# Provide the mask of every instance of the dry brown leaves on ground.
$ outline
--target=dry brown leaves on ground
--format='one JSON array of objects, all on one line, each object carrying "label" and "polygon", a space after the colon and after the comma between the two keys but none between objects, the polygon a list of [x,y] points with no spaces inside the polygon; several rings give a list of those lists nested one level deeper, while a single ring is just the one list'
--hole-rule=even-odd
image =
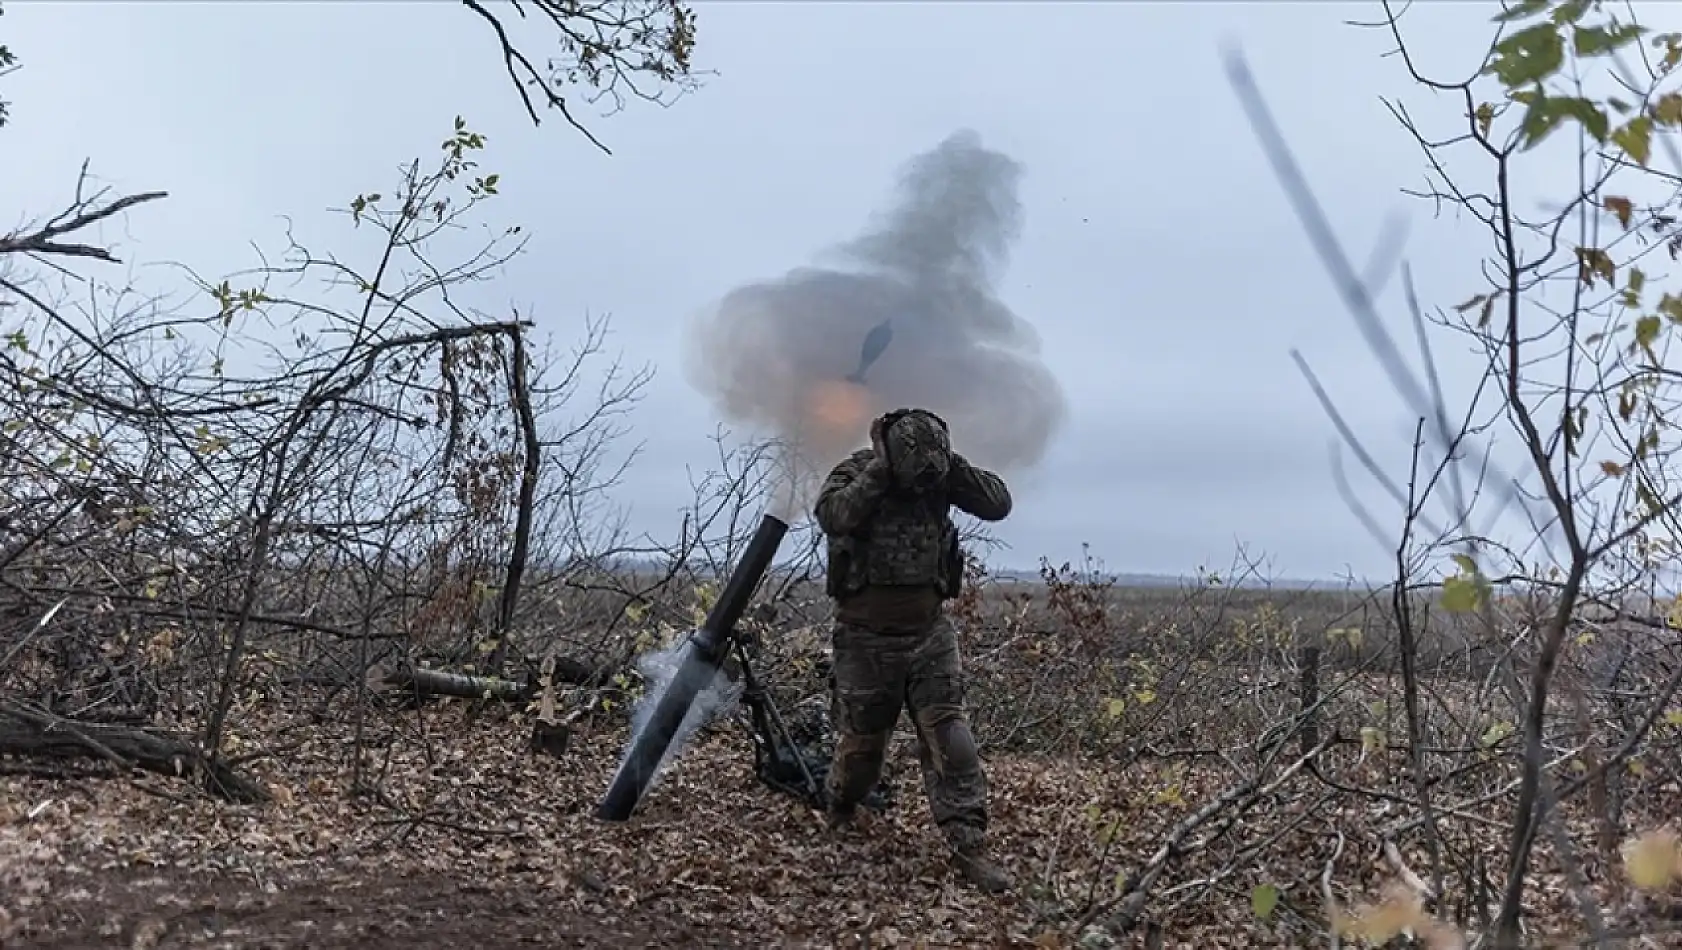
[{"label": "dry brown leaves on ground", "polygon": [[[621,750],[623,729],[582,738],[564,760],[532,756],[524,747],[525,726],[504,720],[468,724],[459,706],[410,715],[408,733],[389,736],[369,767],[379,794],[350,795],[347,729],[311,726],[315,736],[260,772],[278,798],[267,808],[231,806],[186,795],[180,782],[7,779],[0,790],[0,944],[6,947],[254,947],[747,946],[1066,946],[1061,934],[1091,900],[1110,896],[1116,875],[1147,854],[1189,803],[1218,790],[1221,776],[1143,764],[1123,775],[1089,764],[1019,759],[992,760],[994,846],[1019,884],[1014,894],[992,899],[963,886],[954,876],[909,766],[897,769],[901,805],[849,837],[835,837],[812,810],[757,783],[745,734],[729,728],[700,740],[667,770],[631,823],[608,826],[592,816]],[[1247,894],[1262,879],[1318,881],[1324,835],[1307,824],[1264,863],[1207,888],[1208,898],[1182,904],[1163,920],[1170,947],[1294,946],[1300,938],[1255,915]],[[1162,885],[1166,907],[1218,870],[1194,856]],[[1341,865],[1348,888],[1380,888],[1381,876],[1356,855]],[[251,731],[277,735],[298,723],[274,721]]]}]

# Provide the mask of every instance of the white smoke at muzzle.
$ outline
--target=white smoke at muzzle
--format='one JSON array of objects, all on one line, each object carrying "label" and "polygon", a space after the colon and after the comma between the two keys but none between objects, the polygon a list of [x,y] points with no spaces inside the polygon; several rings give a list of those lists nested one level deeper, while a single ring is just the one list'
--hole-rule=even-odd
[{"label": "white smoke at muzzle", "polygon": [[[742,684],[732,681],[721,666],[701,689],[687,711],[685,717],[656,767],[645,794],[657,784],[667,764],[679,755],[697,730],[711,722],[727,719],[734,711],[743,691]],[[619,764],[621,769],[662,697],[677,673],[689,644],[686,637],[673,646],[647,652],[638,657],[634,663],[644,682],[644,688],[632,711],[630,737]]]}]

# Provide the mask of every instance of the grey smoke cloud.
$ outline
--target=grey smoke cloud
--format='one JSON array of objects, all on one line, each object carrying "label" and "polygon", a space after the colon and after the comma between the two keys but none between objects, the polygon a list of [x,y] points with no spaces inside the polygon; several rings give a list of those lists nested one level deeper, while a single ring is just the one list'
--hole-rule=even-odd
[{"label": "grey smoke cloud", "polygon": [[[928,408],[948,420],[956,449],[975,463],[1011,474],[1040,460],[1068,414],[1063,390],[1040,358],[1040,340],[1032,325],[999,299],[995,285],[1021,232],[1023,211],[1018,192],[1023,166],[1005,154],[985,148],[977,134],[965,129],[908,162],[901,175],[896,203],[858,236],[825,255],[824,266],[799,267],[779,278],[742,285],[689,327],[685,359],[690,381],[728,421],[780,437],[800,455],[798,503],[806,502],[823,472],[851,450],[867,443],[869,420],[902,405]],[[891,321],[892,341],[863,375],[862,389],[845,382],[859,367],[861,344],[883,321]]]}]

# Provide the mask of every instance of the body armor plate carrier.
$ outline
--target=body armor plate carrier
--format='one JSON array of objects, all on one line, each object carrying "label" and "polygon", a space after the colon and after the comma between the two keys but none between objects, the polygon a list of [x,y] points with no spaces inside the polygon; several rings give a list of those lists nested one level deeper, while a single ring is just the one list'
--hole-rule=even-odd
[{"label": "body armor plate carrier", "polygon": [[934,586],[945,600],[958,596],[964,575],[963,558],[956,526],[949,514],[949,502],[943,492],[914,495],[891,492],[882,498],[876,512],[852,534],[828,538],[829,565],[826,588],[830,597],[849,597],[871,586]]}]

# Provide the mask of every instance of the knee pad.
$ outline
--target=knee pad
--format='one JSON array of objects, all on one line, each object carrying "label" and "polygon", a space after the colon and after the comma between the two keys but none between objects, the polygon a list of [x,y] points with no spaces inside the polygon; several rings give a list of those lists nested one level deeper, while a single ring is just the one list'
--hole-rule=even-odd
[{"label": "knee pad", "polygon": [[967,723],[961,719],[953,718],[934,725],[929,731],[929,739],[933,747],[932,751],[948,773],[961,775],[980,771],[981,763],[978,746]]}]

